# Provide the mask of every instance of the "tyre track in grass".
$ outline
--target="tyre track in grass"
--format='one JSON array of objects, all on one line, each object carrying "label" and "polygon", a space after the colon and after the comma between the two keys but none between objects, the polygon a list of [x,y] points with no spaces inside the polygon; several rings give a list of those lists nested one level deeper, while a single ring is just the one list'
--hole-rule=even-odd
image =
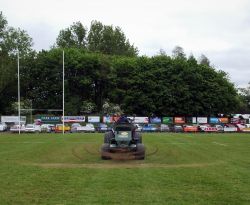
[{"label": "tyre track in grass", "polygon": [[[81,146],[82,150],[83,151],[83,150],[87,153],[91,155],[93,155],[99,157],[101,156],[101,152],[100,147],[102,146],[94,147],[93,148],[93,144],[86,144],[88,145]],[[77,146],[73,147],[71,151],[72,151],[72,155],[79,159],[80,161],[84,161],[84,157],[81,151],[81,153],[79,153],[80,144],[79,146]],[[156,154],[158,151],[159,150],[157,146],[156,146],[151,150],[146,152],[146,157],[148,157]],[[130,156],[125,156],[123,157],[121,153],[121,156],[117,156],[116,158],[114,154],[114,159],[119,160],[124,160],[129,159],[127,160],[132,160],[135,158]],[[146,150],[148,150],[147,146],[146,145]]]},{"label": "tyre track in grass", "polygon": [[223,161],[217,161],[209,163],[200,163],[180,164],[170,164],[150,163],[143,163],[136,161],[131,162],[125,161],[118,162],[116,161],[110,161],[112,162],[102,163],[88,163],[84,164],[66,163],[26,163],[21,165],[34,166],[35,166],[43,168],[84,168],[105,169],[110,169],[131,168],[164,168],[168,169],[185,168],[203,168],[211,166],[216,166],[225,164],[225,162]]}]

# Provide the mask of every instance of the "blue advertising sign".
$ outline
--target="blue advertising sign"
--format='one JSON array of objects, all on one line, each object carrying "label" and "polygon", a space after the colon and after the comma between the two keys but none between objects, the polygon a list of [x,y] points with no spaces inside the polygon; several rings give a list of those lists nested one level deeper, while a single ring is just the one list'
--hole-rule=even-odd
[{"label": "blue advertising sign", "polygon": [[209,122],[213,124],[220,123],[218,118],[214,117],[211,117],[209,121]]},{"label": "blue advertising sign", "polygon": [[159,117],[151,117],[150,119],[150,123],[156,123],[154,124],[161,123],[161,118]]}]

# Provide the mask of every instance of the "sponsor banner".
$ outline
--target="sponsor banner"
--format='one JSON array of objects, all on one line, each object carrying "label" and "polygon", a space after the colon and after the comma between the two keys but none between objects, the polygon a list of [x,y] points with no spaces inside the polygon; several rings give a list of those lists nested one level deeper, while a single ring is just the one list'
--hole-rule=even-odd
[{"label": "sponsor banner", "polygon": [[197,123],[208,123],[207,118],[208,117],[197,117]]},{"label": "sponsor banner", "polygon": [[250,119],[250,114],[243,114],[243,118],[246,119]]},{"label": "sponsor banner", "polygon": [[231,118],[230,121],[232,124],[246,124],[247,122],[247,120],[238,118]]},{"label": "sponsor banner", "polygon": [[64,122],[69,123],[81,122],[85,122],[85,117],[83,116],[64,116],[64,120],[63,117],[62,115],[61,119],[63,123],[63,120]]},{"label": "sponsor banner", "polygon": [[211,117],[209,120],[210,123],[212,124],[216,124],[220,122],[218,118],[214,117]]},{"label": "sponsor banner", "polygon": [[88,116],[88,122],[91,123],[99,123],[100,121],[100,116]]},{"label": "sponsor banner", "polygon": [[161,123],[161,118],[159,117],[151,117],[150,119],[150,123],[155,123],[156,124]]},{"label": "sponsor banner", "polygon": [[175,116],[174,121],[176,124],[181,124],[185,123],[185,117],[176,117]]},{"label": "sponsor banner", "polygon": [[141,123],[145,124],[149,123],[149,118],[147,117],[128,117],[133,120],[134,120],[134,123]]},{"label": "sponsor banner", "polygon": [[250,119],[250,114],[234,114],[233,117],[236,118],[240,118],[240,116],[245,119]]},{"label": "sponsor banner", "polygon": [[197,132],[198,131],[198,127],[196,126],[187,126],[183,128],[184,132]]},{"label": "sponsor banner", "polygon": [[61,121],[61,117],[57,116],[38,116],[36,120],[41,122],[42,123],[60,123]]},{"label": "sponsor banner", "polygon": [[197,123],[197,118],[196,117],[192,117],[192,123],[195,124]]},{"label": "sponsor banner", "polygon": [[103,116],[103,123],[113,123],[117,121],[120,117],[121,116]]},{"label": "sponsor banner", "polygon": [[173,117],[163,117],[162,119],[162,123],[165,124],[172,124],[173,122]]},{"label": "sponsor banner", "polygon": [[228,123],[229,121],[229,119],[227,118],[219,118],[219,122],[222,123]]},{"label": "sponsor banner", "polygon": [[[1,122],[4,123],[19,123],[19,116],[1,116]],[[26,122],[26,116],[20,116],[20,122],[23,124],[27,123]]]}]

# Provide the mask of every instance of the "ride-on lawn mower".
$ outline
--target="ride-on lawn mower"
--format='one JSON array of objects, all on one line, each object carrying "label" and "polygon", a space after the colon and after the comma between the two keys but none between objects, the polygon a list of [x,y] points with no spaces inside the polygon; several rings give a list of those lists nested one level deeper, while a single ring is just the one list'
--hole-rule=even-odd
[{"label": "ride-on lawn mower", "polygon": [[114,125],[111,131],[105,133],[104,138],[104,143],[101,148],[101,158],[105,160],[112,159],[132,159],[143,160],[145,157],[145,148],[143,144],[142,143],[142,137],[140,133],[136,131],[136,127],[129,118],[123,117],[121,117]]}]

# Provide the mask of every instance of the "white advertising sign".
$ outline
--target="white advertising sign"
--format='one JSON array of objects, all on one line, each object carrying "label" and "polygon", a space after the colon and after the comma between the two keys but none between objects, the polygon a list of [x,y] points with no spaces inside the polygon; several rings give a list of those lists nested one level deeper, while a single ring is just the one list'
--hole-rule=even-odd
[{"label": "white advertising sign", "polygon": [[[6,123],[18,123],[19,121],[19,117],[17,116],[1,116],[1,122]],[[26,116],[20,116],[20,120],[21,124],[25,124],[26,122]]]},{"label": "white advertising sign", "polygon": [[88,122],[93,123],[99,123],[100,121],[100,116],[88,116]]},{"label": "white advertising sign", "polygon": [[245,119],[250,119],[250,114],[236,114],[232,117],[236,118],[240,118],[238,117],[241,116]]},{"label": "white advertising sign", "polygon": [[197,123],[197,118],[196,117],[192,117],[192,123],[195,124]]},{"label": "white advertising sign", "polygon": [[130,118],[132,120],[133,120],[134,123],[149,123],[149,118],[147,117],[127,117]]},{"label": "white advertising sign", "polygon": [[197,117],[197,123],[207,123],[208,121],[207,122],[207,117]]},{"label": "white advertising sign", "polygon": [[63,117],[62,115],[62,123],[63,121],[67,123],[80,122],[85,122],[85,117],[83,116],[64,116],[64,120]]}]

